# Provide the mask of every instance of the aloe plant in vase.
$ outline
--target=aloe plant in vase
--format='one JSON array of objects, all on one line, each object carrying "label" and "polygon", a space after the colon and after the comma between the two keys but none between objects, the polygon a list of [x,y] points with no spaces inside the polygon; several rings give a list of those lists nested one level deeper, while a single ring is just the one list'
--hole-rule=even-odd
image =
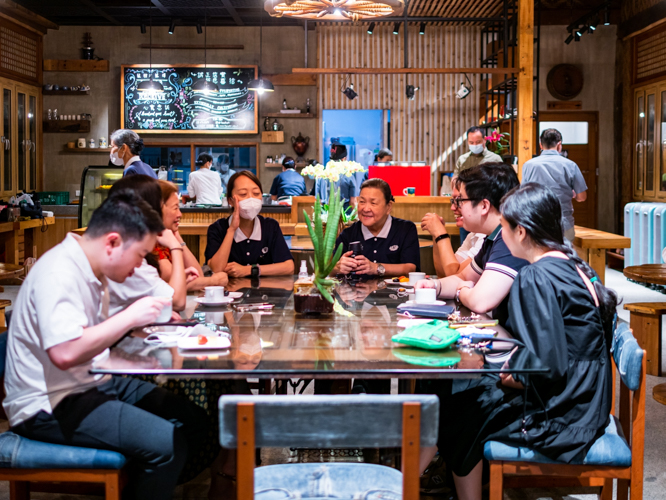
[{"label": "aloe plant in vase", "polygon": [[329,198],[329,206],[327,224],[324,232],[322,221],[322,207],[319,197],[317,196],[313,213],[314,223],[304,209],[304,213],[308,230],[313,244],[314,254],[314,274],[312,287],[300,288],[294,296],[295,302],[294,306],[297,313],[332,313],[335,302],[333,295],[333,288],[336,284],[336,280],[328,278],[342,255],[343,246],[341,243],[335,250],[335,243],[338,232],[338,224],[343,207],[339,189],[335,190],[334,184],[331,182],[331,190]]}]

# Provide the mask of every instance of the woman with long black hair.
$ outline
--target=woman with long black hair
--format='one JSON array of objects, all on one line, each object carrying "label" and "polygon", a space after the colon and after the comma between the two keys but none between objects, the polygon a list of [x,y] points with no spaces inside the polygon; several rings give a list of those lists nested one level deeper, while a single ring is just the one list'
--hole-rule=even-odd
[{"label": "woman with long black hair", "polygon": [[483,443],[493,440],[531,448],[552,459],[567,463],[583,457],[608,424],[611,407],[612,375],[608,348],[618,296],[602,284],[595,273],[563,239],[560,202],[548,188],[530,182],[508,193],[501,206],[503,238],[512,254],[531,263],[521,269],[511,288],[509,303],[509,330],[525,346],[517,349],[505,364],[505,369],[548,368],[548,373],[526,379],[524,375],[485,375],[479,382],[460,392],[455,391],[442,407],[456,410],[443,412],[440,433],[440,451],[453,471],[459,500],[481,500]]}]

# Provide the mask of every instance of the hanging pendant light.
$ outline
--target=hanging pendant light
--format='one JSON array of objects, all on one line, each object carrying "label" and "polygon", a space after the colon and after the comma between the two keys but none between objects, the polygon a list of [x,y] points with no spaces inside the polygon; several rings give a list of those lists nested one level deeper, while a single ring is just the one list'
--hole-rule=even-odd
[{"label": "hanging pendant light", "polygon": [[262,78],[261,74],[261,70],[263,42],[263,20],[260,16],[260,54],[259,69],[258,73],[259,77],[256,79],[251,80],[248,84],[248,90],[255,91],[260,95],[266,92],[274,92],[274,86],[269,80]]},{"label": "hanging pendant light", "polygon": [[349,20],[354,22],[381,17],[402,15],[404,8],[404,0],[266,0],[264,8],[271,16],[276,17],[284,16],[305,19],[315,19],[320,21],[337,20]]},{"label": "hanging pendant light", "polygon": [[[206,94],[220,91],[219,90],[218,85],[203,78],[196,81],[192,86],[192,90],[195,92],[206,93]],[[204,14],[204,73],[206,72],[207,66],[207,8],[206,6]]]},{"label": "hanging pendant light", "polygon": [[144,81],[140,82],[137,86],[137,90],[141,92],[156,93],[164,92],[164,89],[161,83],[153,80],[152,63],[152,2],[149,9],[150,25],[150,42],[149,57],[150,77],[148,81]]}]

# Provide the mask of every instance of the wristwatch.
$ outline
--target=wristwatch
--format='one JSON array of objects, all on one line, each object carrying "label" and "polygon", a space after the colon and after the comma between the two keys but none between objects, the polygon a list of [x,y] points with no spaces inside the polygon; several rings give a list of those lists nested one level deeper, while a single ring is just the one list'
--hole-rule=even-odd
[{"label": "wristwatch", "polygon": [[378,264],[377,268],[377,272],[379,276],[384,276],[384,275],[386,271],[385,267],[381,264]]},{"label": "wristwatch", "polygon": [[444,233],[435,238],[435,243],[437,243],[442,240],[448,238],[450,238],[450,236],[448,233]]},{"label": "wristwatch", "polygon": [[260,269],[258,264],[252,264],[251,271],[251,277],[254,278],[258,278],[260,274]]}]

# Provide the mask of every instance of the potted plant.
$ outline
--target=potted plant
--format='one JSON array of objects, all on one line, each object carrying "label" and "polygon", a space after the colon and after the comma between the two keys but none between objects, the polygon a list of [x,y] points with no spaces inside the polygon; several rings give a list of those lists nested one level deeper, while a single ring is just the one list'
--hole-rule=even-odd
[{"label": "potted plant", "polygon": [[331,183],[328,217],[325,232],[322,223],[322,206],[317,195],[313,216],[314,224],[304,209],[307,226],[314,249],[314,274],[312,286],[300,287],[294,293],[294,307],[296,312],[302,314],[312,313],[329,314],[333,312],[335,301],[333,297],[333,287],[337,282],[333,279],[328,279],[330,274],[342,255],[343,245],[339,244],[334,253],[338,224],[342,210],[342,203],[339,189],[335,190],[333,183]]},{"label": "potted plant", "polygon": [[491,131],[491,135],[484,137],[487,142],[487,149],[492,152],[501,156],[503,154],[508,151],[509,145],[510,145],[509,141],[510,133],[506,132],[501,133],[496,129]]}]

